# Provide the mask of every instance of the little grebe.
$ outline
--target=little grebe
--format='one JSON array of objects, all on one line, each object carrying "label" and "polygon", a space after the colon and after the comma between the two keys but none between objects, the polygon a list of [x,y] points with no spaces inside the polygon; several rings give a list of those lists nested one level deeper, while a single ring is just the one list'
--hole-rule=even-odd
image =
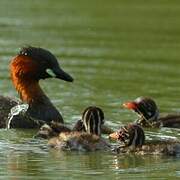
[{"label": "little grebe", "polygon": [[134,153],[143,155],[145,154],[164,155],[179,155],[180,153],[180,141],[176,140],[153,140],[145,142],[145,136],[142,127],[136,124],[127,124],[129,125],[120,128],[120,130],[109,135],[110,139],[116,140],[120,142],[122,144],[118,147],[113,150],[119,153],[125,153],[134,152]]},{"label": "little grebe", "polygon": [[[63,119],[61,115],[48,98],[40,87],[39,84],[39,80],[49,78],[56,78],[71,82],[74,81],[72,77],[61,69],[56,58],[50,51],[40,48],[32,47],[31,46],[22,48],[18,55],[12,59],[10,66],[11,78],[15,88],[18,92],[23,103],[27,103],[29,105],[27,110],[26,115],[32,119],[26,124],[26,119],[21,117],[17,117],[13,118],[10,127],[19,128],[31,128],[39,126],[38,121],[41,120],[45,122],[55,121],[63,123]],[[5,97],[0,99],[6,99],[8,104],[8,100],[10,105],[6,106],[7,108],[7,112],[10,112],[11,107],[12,107],[18,103],[15,101],[10,101]],[[0,120],[1,128],[5,128],[7,125],[7,116]],[[35,120],[33,123],[33,119],[37,120],[37,124]]]},{"label": "little grebe", "polygon": [[82,122],[85,121],[90,118],[99,119],[101,119],[101,132],[105,134],[108,134],[113,133],[113,130],[105,125],[104,113],[101,108],[100,108],[96,106],[90,106],[86,108],[82,114],[82,119],[80,119],[80,120],[76,122],[75,126],[73,127],[73,131],[85,131],[85,124],[87,124]]},{"label": "little grebe", "polygon": [[53,147],[64,150],[75,150],[86,151],[105,150],[110,150],[110,146],[101,136],[101,127],[103,123],[104,117],[105,116],[99,115],[98,116],[97,111],[95,111],[93,107],[85,109],[82,119],[83,126],[80,132],[80,128],[79,131],[64,132],[60,133],[58,137],[51,138],[48,143],[51,147]]},{"label": "little grebe", "polygon": [[67,125],[57,122],[51,121],[51,122],[47,124],[43,124],[40,128],[36,135],[33,137],[38,138],[50,139],[50,138],[59,136],[60,133],[65,132],[70,132],[72,131],[71,128],[67,127]]},{"label": "little grebe", "polygon": [[123,104],[124,107],[132,110],[138,114],[139,118],[136,122],[144,127],[165,127],[180,128],[180,114],[178,115],[179,114],[172,115],[174,114],[167,115],[163,117],[159,117],[159,111],[157,106],[154,100],[150,98],[146,97],[138,97],[138,98],[131,102],[127,102]]}]

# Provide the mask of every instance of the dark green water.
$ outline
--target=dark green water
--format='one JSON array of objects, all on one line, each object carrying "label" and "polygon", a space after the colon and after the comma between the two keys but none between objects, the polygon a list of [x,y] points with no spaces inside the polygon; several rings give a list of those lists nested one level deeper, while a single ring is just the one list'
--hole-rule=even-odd
[{"label": "dark green water", "polygon": [[[165,0],[138,1],[96,0],[87,1],[83,0],[44,0],[32,1],[15,0],[11,1],[0,0],[0,91],[2,95],[18,96],[11,83],[9,76],[8,65],[12,57],[19,51],[19,47],[28,44],[49,49],[57,56],[62,67],[75,78],[75,82],[71,84],[54,79],[42,81],[41,85],[53,102],[62,113],[66,122],[74,123],[80,115],[83,109],[90,105],[97,105],[103,108],[108,124],[116,129],[121,125],[132,121],[136,116],[127,110],[123,109],[121,105],[124,101],[131,100],[139,96],[150,96],[156,100],[162,113],[173,112],[180,112],[180,52],[180,2],[176,0],[171,1]],[[143,156],[123,156],[100,152],[92,153],[60,152],[46,148],[46,142],[33,139],[34,131],[14,130],[0,130],[0,179],[89,179],[148,179],[156,178],[167,179],[180,177],[180,157]],[[157,136],[161,137],[166,136],[180,138],[180,130],[166,129],[146,132],[147,137]]]}]

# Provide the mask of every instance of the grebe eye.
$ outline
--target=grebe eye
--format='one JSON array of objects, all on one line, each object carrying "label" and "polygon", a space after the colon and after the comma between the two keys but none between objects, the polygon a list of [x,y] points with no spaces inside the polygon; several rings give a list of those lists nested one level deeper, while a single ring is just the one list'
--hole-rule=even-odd
[{"label": "grebe eye", "polygon": [[46,71],[50,76],[55,77],[56,77],[55,73],[51,70],[53,69],[48,69],[50,68],[46,69]]}]

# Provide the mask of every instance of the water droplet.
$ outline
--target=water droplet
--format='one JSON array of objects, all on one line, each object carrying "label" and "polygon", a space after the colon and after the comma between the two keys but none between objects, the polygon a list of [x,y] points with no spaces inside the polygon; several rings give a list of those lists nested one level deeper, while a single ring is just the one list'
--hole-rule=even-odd
[{"label": "water droplet", "polygon": [[29,105],[27,104],[20,104],[22,105],[17,105],[11,108],[11,110],[9,114],[8,119],[7,129],[10,129],[10,125],[13,118],[15,116],[21,113],[21,114],[26,113],[26,112],[28,109]]}]

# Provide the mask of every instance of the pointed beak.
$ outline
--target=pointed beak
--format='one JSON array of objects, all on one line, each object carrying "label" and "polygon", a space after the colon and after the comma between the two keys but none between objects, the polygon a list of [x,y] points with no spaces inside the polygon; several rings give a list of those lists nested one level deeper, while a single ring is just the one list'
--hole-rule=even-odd
[{"label": "pointed beak", "polygon": [[110,139],[113,140],[118,140],[119,138],[119,133],[117,132],[113,132],[115,133],[111,133],[109,136]]},{"label": "pointed beak", "polygon": [[127,102],[123,104],[123,107],[131,110],[136,110],[137,108],[137,104],[136,103],[132,101],[133,102]]},{"label": "pointed beak", "polygon": [[72,82],[73,82],[74,79],[67,73],[60,68],[61,67],[57,67],[53,69],[53,73],[55,74],[55,78],[61,79],[65,81]]}]

